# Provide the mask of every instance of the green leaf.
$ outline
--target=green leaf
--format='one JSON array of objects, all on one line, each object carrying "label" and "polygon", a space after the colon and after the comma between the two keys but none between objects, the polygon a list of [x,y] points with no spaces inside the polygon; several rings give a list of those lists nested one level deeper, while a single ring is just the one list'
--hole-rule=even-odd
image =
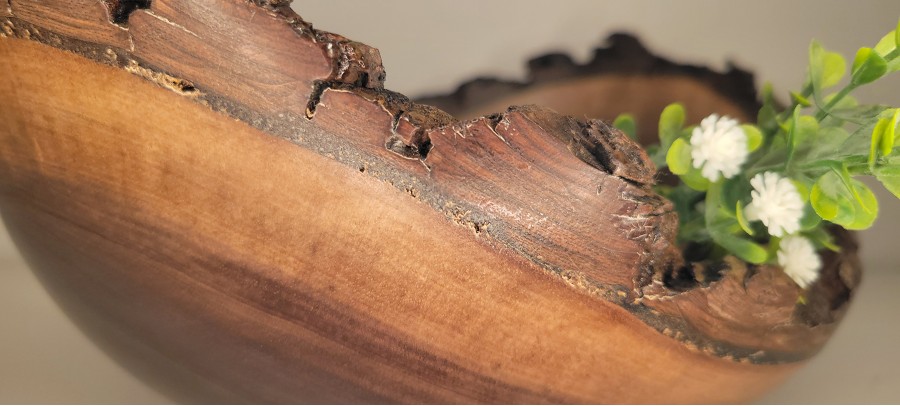
[{"label": "green leaf", "polygon": [[722,182],[717,182],[709,185],[704,201],[705,205],[705,211],[704,216],[707,227],[711,233],[718,231],[713,226],[717,219],[720,207],[721,207]]},{"label": "green leaf", "polygon": [[788,129],[786,130],[787,136],[787,147],[786,158],[784,162],[785,169],[789,168],[794,155],[796,145],[798,144],[797,129],[797,124],[800,120],[800,112],[801,106],[796,106],[793,111],[791,120]]},{"label": "green leaf", "polygon": [[835,154],[837,156],[849,157],[855,155],[863,156],[865,162],[870,152],[871,147],[871,143],[867,143],[862,141],[871,137],[877,124],[880,119],[878,116],[862,121],[856,129],[849,135],[847,140]]},{"label": "green leaf", "polygon": [[889,119],[882,118],[878,120],[871,134],[870,153],[869,151],[868,162],[870,170],[874,169],[877,157],[877,154],[881,145],[882,141]]},{"label": "green leaf", "polygon": [[846,71],[846,62],[840,53],[826,51],[815,41],[813,41],[810,48],[810,74],[814,89],[824,89],[838,84]]},{"label": "green leaf", "polygon": [[810,190],[806,184],[797,180],[791,179],[791,183],[794,185],[798,192],[801,197],[802,201],[805,203],[809,201],[809,196]]},{"label": "green leaf", "polygon": [[795,104],[805,107],[809,107],[813,105],[812,104],[807,98],[800,94],[796,92],[791,91],[790,94],[791,98]]},{"label": "green leaf", "polygon": [[[830,126],[841,126],[845,120],[855,124],[859,124],[869,119],[882,117],[886,111],[891,110],[891,107],[883,105],[874,105],[870,104],[864,105],[851,105],[846,101],[853,98],[849,95],[840,100],[829,113],[829,117],[839,119],[834,122],[823,120],[819,126],[825,127]],[[850,100],[850,102],[855,102],[855,100]]]},{"label": "green leaf", "polygon": [[[848,109],[856,107],[860,104],[857,99],[851,95],[847,95],[843,96],[843,98],[837,101],[837,102],[832,108],[833,111],[837,110]],[[824,103],[829,104],[837,95],[837,93],[833,93],[828,95],[824,98]]]},{"label": "green leaf", "polygon": [[893,31],[894,37],[894,47],[900,47],[900,19],[898,19],[897,22],[897,28],[894,28],[894,33]]},{"label": "green leaf", "polygon": [[900,19],[898,19],[897,29],[896,27],[894,31],[893,30],[894,37],[894,41],[895,47],[900,47]]},{"label": "green leaf", "polygon": [[820,136],[819,124],[815,118],[811,116],[804,115],[797,117],[796,124],[791,126],[789,135],[791,139],[792,145],[788,151],[793,154],[792,158],[798,162],[808,162],[810,153],[816,149]]},{"label": "green leaf", "polygon": [[818,122],[814,117],[803,115],[798,118],[795,126],[793,140],[795,149],[798,145],[802,145],[808,142],[816,136],[819,130],[819,126]]},{"label": "green leaf", "polygon": [[810,45],[809,51],[808,80],[812,87],[812,94],[817,98],[823,88],[822,84],[824,75],[824,66],[823,55],[825,51],[819,43],[815,40],[813,40]]},{"label": "green leaf", "polygon": [[679,135],[685,123],[685,109],[680,103],[674,103],[667,106],[661,113],[659,123],[659,133],[661,144],[665,146],[671,145]]},{"label": "green leaf", "polygon": [[858,101],[852,96],[846,93],[832,105],[832,101],[838,96],[838,93],[833,93],[826,96],[823,101],[825,106],[832,106],[827,117],[821,121],[821,127],[836,126],[842,126],[846,120],[854,120],[858,111],[863,109],[858,106]]},{"label": "green leaf", "polygon": [[885,57],[893,51],[898,45],[896,39],[898,35],[897,29],[888,33],[880,39],[876,46],[874,47],[874,51],[883,57]]},{"label": "green leaf", "polygon": [[888,190],[898,198],[900,198],[900,167],[887,167],[885,168],[879,168],[874,171],[875,176],[884,186]]},{"label": "green leaf", "polygon": [[824,66],[821,87],[826,88],[831,87],[839,83],[846,71],[846,62],[841,54],[834,52],[825,52],[823,57]]},{"label": "green leaf", "polygon": [[817,245],[828,249],[835,252],[841,252],[841,247],[834,243],[834,236],[825,229],[820,227],[809,232],[805,234],[809,238]]},{"label": "green leaf", "polygon": [[883,161],[884,161],[885,165],[893,167],[900,167],[900,146],[895,146],[894,150],[893,150],[891,155],[884,157]]},{"label": "green leaf", "polygon": [[900,47],[897,42],[897,38],[900,37],[900,24],[898,24],[898,28],[882,37],[878,44],[874,47],[874,51],[887,60],[887,72],[894,72],[900,70],[900,57],[896,57],[895,53],[892,58],[889,59],[892,53],[896,52],[897,48]]},{"label": "green leaf", "polygon": [[762,133],[759,128],[753,125],[743,124],[741,126],[747,138],[748,148],[748,152],[753,152],[757,150],[762,144],[764,139]]},{"label": "green leaf", "polygon": [[706,194],[704,220],[710,236],[714,242],[736,256],[750,263],[758,264],[766,262],[769,256],[765,248],[749,240],[730,234],[729,230],[734,223],[732,219],[724,218],[722,207],[723,182],[717,182],[710,184]]},{"label": "green leaf", "polygon": [[740,175],[729,179],[725,179],[721,181],[722,185],[721,190],[721,204],[723,209],[732,216],[736,215],[734,210],[736,203],[745,199],[751,194],[752,187],[747,179],[744,176]]},{"label": "green leaf", "polygon": [[856,213],[856,209],[853,203],[854,197],[850,191],[845,187],[843,181],[833,172],[829,171],[820,177],[814,185],[810,192],[810,203],[817,214],[823,219],[840,225],[849,224],[854,220]]},{"label": "green leaf", "polygon": [[807,156],[808,160],[816,161],[830,159],[836,159],[844,153],[853,151],[841,147],[851,135],[847,131],[840,127],[822,127],[815,138],[815,142],[811,143]]},{"label": "green leaf", "polygon": [[691,167],[689,171],[683,175],[679,175],[683,183],[692,189],[699,191],[706,191],[710,186],[709,180],[704,177],[699,169]]},{"label": "green leaf", "polygon": [[891,118],[886,120],[885,127],[883,130],[880,142],[881,151],[881,155],[884,156],[890,155],[896,142],[896,126],[899,119],[900,121],[900,108],[894,110],[894,112]]},{"label": "green leaf", "polygon": [[815,211],[822,219],[827,220],[851,230],[860,230],[870,227],[877,215],[878,209],[877,200],[871,190],[864,184],[854,179],[850,179],[846,173],[838,175],[837,171],[830,171],[820,177],[813,187],[810,194],[810,201]]},{"label": "green leaf", "polygon": [[761,96],[763,104],[758,113],[757,120],[760,129],[766,133],[771,135],[778,129],[777,118],[777,104],[774,98],[773,91],[771,83],[765,83],[761,91]]},{"label": "green leaf", "polygon": [[718,244],[739,258],[753,264],[761,264],[766,262],[769,257],[767,250],[762,246],[747,239],[723,233],[712,233],[713,240]]},{"label": "green leaf", "polygon": [[822,88],[826,88],[838,84],[844,76],[844,74],[847,70],[847,63],[842,55],[836,52],[825,52],[822,56],[823,69],[822,70]]},{"label": "green leaf", "polygon": [[767,245],[767,252],[769,257],[772,258],[776,257],[779,250],[782,238],[774,236],[770,236],[769,241]]},{"label": "green leaf", "polygon": [[861,182],[853,180],[857,202],[862,209],[857,211],[854,221],[844,226],[847,230],[865,230],[873,225],[878,213],[878,205],[877,198],[868,186]]},{"label": "green leaf", "polygon": [[736,204],[735,214],[738,222],[742,230],[749,235],[752,236],[754,235],[754,232],[750,226],[749,222],[748,222],[743,213],[743,205],[739,200]]},{"label": "green leaf", "polygon": [[884,75],[888,69],[887,63],[883,57],[871,49],[863,47],[859,49],[854,60],[851,79],[851,85],[857,86],[870,83]]},{"label": "green leaf", "polygon": [[897,26],[893,32],[894,36],[894,42],[895,48],[900,46],[900,19],[898,19],[898,23]]},{"label": "green leaf", "polygon": [[680,175],[686,174],[692,169],[691,145],[682,138],[677,138],[672,144],[666,156],[666,162],[670,170],[673,174]]},{"label": "green leaf", "polygon": [[633,140],[637,140],[636,124],[635,120],[633,116],[629,114],[621,114],[613,121],[613,126],[624,132],[630,138]]},{"label": "green leaf", "polygon": [[804,214],[800,222],[800,231],[809,231],[814,229],[821,224],[822,218],[814,211],[810,205],[806,205],[804,209]]}]

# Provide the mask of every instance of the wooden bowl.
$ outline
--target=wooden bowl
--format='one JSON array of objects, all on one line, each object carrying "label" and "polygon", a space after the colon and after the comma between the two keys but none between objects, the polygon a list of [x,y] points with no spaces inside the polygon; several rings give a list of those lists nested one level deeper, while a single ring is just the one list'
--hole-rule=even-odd
[{"label": "wooden bowl", "polygon": [[[752,399],[781,381],[821,348],[843,314],[860,275],[853,240],[845,235],[842,254],[829,254],[823,276],[798,304],[799,289],[778,269],[730,261],[698,269],[684,261],[673,241],[678,220],[670,204],[652,191],[655,170],[640,147],[601,120],[577,120],[537,106],[505,108],[511,99],[484,97],[479,108],[506,111],[465,121],[382,88],[384,73],[377,50],[311,27],[279,0],[0,0],[0,211],[19,248],[52,294],[85,331],[141,377],[177,395],[228,402],[619,403],[737,402]],[[575,96],[603,100],[590,115],[608,117],[623,106],[645,121],[671,98],[685,100],[695,115],[711,110],[752,118],[754,101],[722,89],[731,76],[672,64],[672,71],[623,66],[609,71],[564,64],[557,57],[544,67],[572,70],[517,87],[566,101]],[[518,104],[525,93],[506,92]]]}]

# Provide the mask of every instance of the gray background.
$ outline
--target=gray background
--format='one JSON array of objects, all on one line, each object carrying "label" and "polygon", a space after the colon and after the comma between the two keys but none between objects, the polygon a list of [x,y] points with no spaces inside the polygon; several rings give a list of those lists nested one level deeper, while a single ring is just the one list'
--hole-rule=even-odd
[{"label": "gray background", "polygon": [[[857,46],[871,46],[897,23],[900,11],[899,1],[751,1],[739,3],[712,1],[485,1],[463,0],[422,1],[402,0],[371,2],[340,0],[297,1],[293,7],[316,26],[380,48],[388,74],[387,87],[411,95],[451,91],[460,82],[486,73],[509,79],[523,79],[525,59],[552,50],[566,50],[582,61],[611,32],[621,30],[637,33],[652,51],[680,62],[723,68],[728,60],[756,73],[758,82],[771,81],[780,95],[799,86],[803,78],[808,44],[813,37],[851,59]],[[168,403],[172,401],[136,379],[89,341],[61,312],[21,261],[4,229],[0,231],[0,403]],[[844,323],[824,351],[779,389],[760,400],[765,403],[900,403],[900,311],[900,269],[900,255],[895,232],[900,226],[900,202],[878,188],[882,214],[876,227],[861,234],[866,278]],[[900,105],[900,75],[859,93],[861,100]]]}]

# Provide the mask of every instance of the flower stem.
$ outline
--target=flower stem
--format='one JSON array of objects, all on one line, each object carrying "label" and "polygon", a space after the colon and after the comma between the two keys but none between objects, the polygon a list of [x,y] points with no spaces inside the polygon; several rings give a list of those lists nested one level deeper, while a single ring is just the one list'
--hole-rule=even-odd
[{"label": "flower stem", "polygon": [[859,86],[851,83],[842,89],[828,102],[824,108],[820,108],[815,117],[818,122],[820,122],[827,117],[830,113],[831,109],[841,101],[845,97]]},{"label": "flower stem", "polygon": [[[781,122],[785,121],[791,115],[793,111],[799,104],[797,101],[792,101],[791,106],[783,111],[778,117],[778,121]],[[807,83],[799,94],[805,98],[809,98],[813,94],[814,90],[813,86],[811,82],[807,82]]]},{"label": "flower stem", "polygon": [[[860,86],[852,82],[845,87],[831,99],[824,108],[820,108],[815,117],[817,121],[821,122],[825,118],[829,115],[832,108],[851,92]],[[884,57],[885,62],[889,64],[896,58],[900,57],[900,47],[897,47],[885,56]]]}]

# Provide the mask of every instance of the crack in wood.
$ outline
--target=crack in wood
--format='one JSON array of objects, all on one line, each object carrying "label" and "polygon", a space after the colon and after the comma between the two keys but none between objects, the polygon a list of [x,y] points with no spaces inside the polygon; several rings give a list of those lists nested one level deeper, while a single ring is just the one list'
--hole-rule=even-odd
[{"label": "crack in wood", "polygon": [[150,6],[151,0],[101,0],[108,8],[111,21],[116,24],[122,25],[126,25],[129,17],[136,9],[148,9]]},{"label": "crack in wood", "polygon": [[183,26],[172,21],[164,17],[160,16],[156,14],[151,11],[146,11],[146,14],[162,22],[185,32],[197,38],[202,40],[202,38],[196,33]]}]

